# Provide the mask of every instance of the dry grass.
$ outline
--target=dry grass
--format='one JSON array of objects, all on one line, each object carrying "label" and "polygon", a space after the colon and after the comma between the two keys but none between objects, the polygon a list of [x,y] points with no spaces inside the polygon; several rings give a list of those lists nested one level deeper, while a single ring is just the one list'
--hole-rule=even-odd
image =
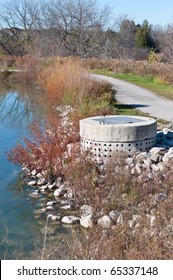
[{"label": "dry grass", "polygon": [[46,91],[48,95],[48,101],[53,105],[59,105],[64,104],[72,106],[74,110],[71,117],[75,120],[93,115],[101,114],[104,109],[110,114],[112,110],[109,105],[110,105],[111,93],[111,86],[108,84],[103,82],[101,83],[96,81],[90,80],[87,76],[87,72],[82,65],[81,60],[74,58],[66,58],[62,59],[58,58],[52,59],[44,62],[38,75],[37,81]]},{"label": "dry grass", "polygon": [[49,97],[50,99],[51,97],[52,102],[56,102],[56,104],[60,104],[64,103],[65,99],[69,98],[69,102],[74,103],[75,99],[76,99],[75,95],[80,91],[83,86],[84,82],[84,77],[85,73],[86,73],[79,60],[72,58],[62,59],[58,58],[54,58],[51,62],[50,60],[45,62],[43,66],[38,75],[38,81],[48,93]]},{"label": "dry grass", "polygon": [[154,77],[162,83],[169,84],[173,84],[173,65],[171,64],[158,62],[150,63],[147,61],[122,60],[108,59],[102,59],[92,58],[94,59],[89,59],[84,62],[85,67],[87,67],[90,69],[97,69],[101,70],[112,71],[118,74],[119,73],[128,74],[126,73],[131,73],[135,75],[144,76],[149,76]]},{"label": "dry grass", "polygon": [[[82,260],[86,259],[90,260],[94,259],[98,260],[101,259],[105,260],[110,259],[122,259],[155,260],[172,259],[173,255],[173,229],[171,222],[173,211],[172,201],[173,197],[172,181],[173,175],[173,170],[171,166],[165,168],[165,170],[157,176],[150,178],[143,174],[140,179],[126,170],[124,160],[124,154],[117,154],[115,158],[110,160],[104,172],[100,173],[98,165],[93,162],[85,155],[72,164],[70,169],[66,169],[66,178],[70,179],[71,186],[73,189],[78,205],[87,204],[92,205],[94,209],[94,214],[97,218],[101,215],[108,214],[110,210],[120,210],[124,217],[124,224],[116,224],[110,229],[103,229],[96,224],[92,229],[78,231],[72,230],[70,240],[62,239],[58,246],[55,245],[45,253],[45,259],[69,259]],[[130,229],[128,223],[133,215],[140,215],[140,220],[137,227]],[[154,195],[161,192],[167,194],[167,199],[156,203],[153,199]],[[147,216],[152,212],[155,212],[156,222],[155,226],[150,226]],[[104,177],[100,176],[104,174]]]},{"label": "dry grass", "polygon": [[159,238],[155,236],[151,237],[148,233],[142,233],[142,229],[134,234],[130,231],[128,227],[124,226],[119,226],[112,230],[104,230],[97,226],[95,228],[84,231],[80,234],[73,231],[71,236],[71,240],[67,241],[62,239],[58,247],[52,247],[46,255],[45,259],[54,260],[62,259],[73,260],[168,260],[172,260],[173,250],[172,243],[170,247],[166,245],[163,238]]}]

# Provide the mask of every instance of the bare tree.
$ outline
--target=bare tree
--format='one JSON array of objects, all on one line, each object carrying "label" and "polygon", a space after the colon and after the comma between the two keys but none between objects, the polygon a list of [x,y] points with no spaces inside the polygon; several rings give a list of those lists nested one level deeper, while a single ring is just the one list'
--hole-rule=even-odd
[{"label": "bare tree", "polygon": [[66,54],[78,55],[83,57],[96,55],[100,50],[101,46],[99,42],[103,34],[103,31],[109,19],[109,9],[106,7],[102,9],[98,8],[96,1],[92,0],[66,0],[62,1],[60,0],[54,1],[55,0],[44,3],[41,19],[42,29],[47,30],[46,35],[53,41],[51,42],[55,44]]},{"label": "bare tree", "polygon": [[28,50],[28,46],[30,42],[33,33],[30,31],[34,30],[39,17],[39,2],[36,0],[12,0],[1,4],[0,9],[1,32],[0,35],[0,44],[3,49],[9,54],[16,55],[20,55],[25,54]]},{"label": "bare tree", "polygon": [[173,24],[169,24],[164,28],[160,26],[157,26],[157,28],[155,28],[155,35],[159,43],[160,49],[163,54],[164,60],[165,60],[170,63],[173,63]]},{"label": "bare tree", "polygon": [[39,4],[40,3],[35,0],[9,0],[8,2],[4,3],[1,4],[0,17],[2,24],[9,28],[14,27],[21,28],[19,29],[29,30],[34,28],[39,15]]}]

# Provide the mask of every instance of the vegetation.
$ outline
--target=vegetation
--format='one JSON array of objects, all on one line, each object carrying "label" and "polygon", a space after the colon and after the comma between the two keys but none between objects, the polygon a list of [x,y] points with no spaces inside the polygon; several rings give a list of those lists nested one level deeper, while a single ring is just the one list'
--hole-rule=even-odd
[{"label": "vegetation", "polygon": [[[93,207],[96,216],[108,214],[110,210],[122,211],[124,222],[116,224],[110,229],[102,229],[100,226],[96,225],[91,229],[80,231],[72,231],[71,239],[67,241],[63,237],[58,246],[54,245],[45,252],[44,259],[117,259],[158,259],[172,259],[173,250],[172,243],[172,226],[170,226],[172,219],[172,199],[173,195],[172,188],[172,180],[173,172],[171,165],[155,176],[149,178],[144,171],[140,177],[132,174],[126,167],[124,154],[116,154],[107,164],[104,171],[100,172],[97,164],[92,161],[85,155],[78,155],[78,158],[70,164],[70,168],[65,168],[65,178],[70,180],[70,187],[73,188],[74,196],[74,200],[80,206],[87,203]],[[135,214],[138,219],[136,228],[130,229],[128,222]],[[156,202],[153,197],[161,192],[167,195],[167,200]],[[150,227],[149,217],[154,214],[157,222]],[[38,259],[40,255],[33,256]]]},{"label": "vegetation", "polygon": [[[109,84],[90,80],[87,76],[89,71],[123,79],[149,89],[165,97],[173,99],[173,67],[172,30],[171,26],[163,31],[154,29],[146,20],[140,25],[126,18],[118,18],[113,26],[109,26],[109,8],[99,9],[96,2],[91,0],[40,1],[14,0],[2,5],[0,16],[9,28],[2,28],[0,32],[0,67],[2,71],[1,76],[6,79],[13,79],[36,84],[45,91],[50,110],[46,120],[40,124],[32,123],[30,138],[24,139],[25,146],[18,144],[8,154],[8,158],[14,162],[41,173],[51,183],[59,176],[72,185],[76,207],[86,204],[92,205],[95,214],[105,214],[114,209],[123,213],[125,221],[129,220],[135,215],[141,215],[141,220],[135,230],[131,230],[127,223],[117,225],[108,230],[101,230],[96,224],[92,230],[82,232],[77,236],[72,234],[72,240],[67,243],[62,241],[63,250],[55,245],[46,256],[44,247],[44,259],[172,259],[173,252],[172,241],[172,200],[173,196],[172,185],[173,172],[172,163],[163,170],[156,176],[148,176],[145,171],[139,176],[130,172],[127,168],[124,154],[116,154],[101,171],[101,166],[91,160],[87,153],[81,154],[78,147],[79,135],[78,123],[81,118],[97,115],[118,114],[140,114],[137,110],[119,103],[112,97],[112,90]],[[157,218],[157,223],[155,227],[150,229],[145,215],[150,215],[154,212]],[[153,203],[153,197],[159,193],[164,193],[168,198],[156,204]],[[70,113],[63,115],[61,111],[70,108]]]},{"label": "vegetation", "polygon": [[0,48],[4,54],[22,56],[28,54],[35,55],[41,57],[57,55],[64,56],[76,56],[84,58],[97,57],[104,57],[109,58],[142,60],[147,59],[151,49],[158,53],[163,54],[162,61],[172,62],[173,53],[172,44],[172,26],[171,24],[164,28],[150,25],[148,21],[144,20],[142,24],[136,23],[132,20],[124,16],[116,18],[112,15],[111,8],[107,7],[100,8],[98,1],[88,0],[59,0],[55,1],[41,0],[43,1],[34,0],[30,1],[26,0],[10,0],[1,4],[0,14],[0,18],[2,22],[2,27],[0,31]]},{"label": "vegetation", "polygon": [[156,78],[149,76],[143,76],[143,77],[129,73],[125,74],[116,74],[112,72],[98,71],[94,71],[94,73],[108,76],[120,79],[133,83],[141,87],[151,90],[151,91],[156,93],[159,95],[172,100],[173,98],[173,85],[169,85],[164,82],[161,78],[157,77]]}]

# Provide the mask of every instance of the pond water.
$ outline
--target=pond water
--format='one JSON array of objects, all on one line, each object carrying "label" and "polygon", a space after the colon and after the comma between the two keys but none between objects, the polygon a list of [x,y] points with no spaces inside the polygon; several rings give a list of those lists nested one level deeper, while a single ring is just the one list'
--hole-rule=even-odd
[{"label": "pond water", "polygon": [[[0,81],[0,259],[30,259],[33,252],[42,246],[43,242],[43,236],[40,231],[46,221],[34,218],[34,209],[37,209],[38,206],[36,201],[28,197],[28,193],[32,191],[30,189],[27,185],[25,180],[21,178],[21,167],[17,166],[11,162],[7,160],[6,153],[19,141],[21,142],[24,136],[28,135],[28,124],[36,120],[42,120],[47,112],[44,94],[32,86],[20,85],[16,84],[10,85]],[[61,232],[63,228],[59,227],[59,232]]]}]

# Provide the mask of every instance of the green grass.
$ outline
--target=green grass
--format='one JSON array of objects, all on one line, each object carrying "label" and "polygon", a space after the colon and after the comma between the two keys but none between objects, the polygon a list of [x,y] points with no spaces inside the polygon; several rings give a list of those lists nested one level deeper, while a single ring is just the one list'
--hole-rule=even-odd
[{"label": "green grass", "polygon": [[124,80],[137,85],[144,88],[152,91],[159,95],[168,99],[173,100],[173,86],[166,84],[162,81],[160,81],[154,77],[148,76],[140,76],[129,73],[126,74],[122,73],[114,73],[110,71],[94,70],[95,71],[91,71],[96,74],[100,74],[112,77],[119,79]]}]

